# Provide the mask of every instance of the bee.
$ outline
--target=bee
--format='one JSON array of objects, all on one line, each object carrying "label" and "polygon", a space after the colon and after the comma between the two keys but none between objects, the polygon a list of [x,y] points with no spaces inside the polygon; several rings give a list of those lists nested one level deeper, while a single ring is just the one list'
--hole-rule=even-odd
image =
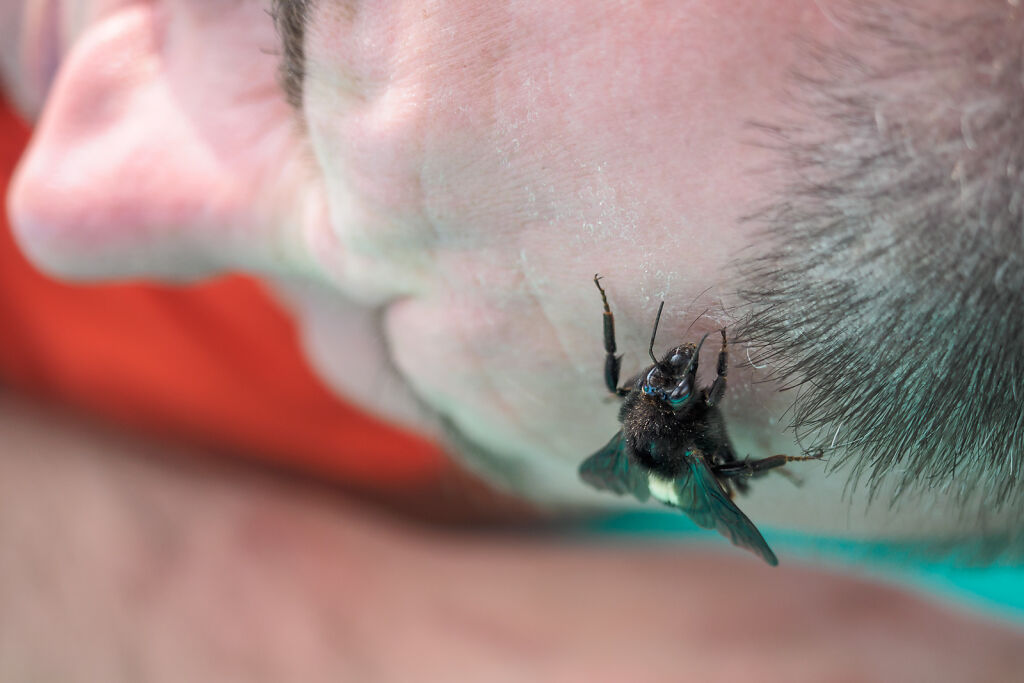
[{"label": "bee", "polygon": [[746,493],[751,479],[789,462],[820,459],[821,453],[808,456],[775,455],[759,459],[737,459],[729,440],[720,406],[726,390],[728,351],[726,330],[721,328],[721,348],[718,354],[716,376],[710,387],[696,387],[699,354],[708,334],[695,345],[691,343],[675,346],[658,361],[653,350],[664,302],[659,307],[648,350],[652,363],[620,388],[619,377],[622,355],[616,355],[614,320],[599,274],[593,277],[604,306],[603,326],[606,355],[604,377],[608,390],[622,401],[619,417],[622,427],[605,446],[579,465],[581,480],[598,489],[632,495],[642,502],[652,498],[682,511],[701,527],[718,531],[735,545],[752,551],[774,567],[779,561],[751,520],[733,503],[734,491]]}]

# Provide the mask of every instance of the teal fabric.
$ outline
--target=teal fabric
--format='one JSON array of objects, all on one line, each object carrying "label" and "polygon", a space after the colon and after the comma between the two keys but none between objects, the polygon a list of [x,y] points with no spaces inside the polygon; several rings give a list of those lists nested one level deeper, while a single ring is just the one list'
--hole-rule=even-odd
[{"label": "teal fabric", "polygon": [[[783,565],[793,562],[846,570],[854,569],[860,574],[900,585],[917,592],[976,609],[1024,626],[1024,564],[998,563],[988,566],[967,566],[955,557],[940,559],[922,559],[922,554],[903,544],[869,543],[788,533],[762,528],[763,535],[775,551]],[[637,512],[619,514],[587,522],[586,531],[604,535],[623,535],[727,544],[726,540],[700,529],[683,515],[671,512]]]}]

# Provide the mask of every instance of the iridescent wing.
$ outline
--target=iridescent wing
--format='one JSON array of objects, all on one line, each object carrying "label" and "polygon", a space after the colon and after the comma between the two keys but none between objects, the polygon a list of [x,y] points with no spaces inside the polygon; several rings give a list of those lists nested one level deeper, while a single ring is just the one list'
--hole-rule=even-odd
[{"label": "iridescent wing", "polygon": [[621,429],[604,447],[585,460],[579,467],[579,475],[584,482],[598,489],[608,490],[618,494],[631,494],[641,501],[646,501],[650,495],[647,472],[644,468],[631,461],[627,452],[627,442]]},{"label": "iridescent wing", "polygon": [[776,557],[754,524],[731,500],[715,476],[710,464],[702,453],[688,450],[685,457],[690,469],[690,476],[677,479],[673,484],[678,498],[678,506],[701,527],[716,530],[736,545],[747,549],[759,555],[771,566],[779,564]]}]

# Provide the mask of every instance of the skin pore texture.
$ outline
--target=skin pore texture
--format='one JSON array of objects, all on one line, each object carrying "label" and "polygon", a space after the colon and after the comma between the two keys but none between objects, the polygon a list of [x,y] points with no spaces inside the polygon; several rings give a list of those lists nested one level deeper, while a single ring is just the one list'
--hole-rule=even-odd
[{"label": "skin pore texture", "polygon": [[[40,267],[61,277],[195,279],[234,269],[258,273],[274,286],[300,322],[311,361],[329,386],[373,410],[443,440],[495,483],[546,505],[623,505],[580,485],[575,467],[614,433],[616,405],[606,399],[601,380],[600,305],[590,281],[600,271],[616,314],[624,377],[641,368],[657,302],[666,300],[659,349],[743,322],[745,277],[736,257],[760,248],[763,225],[746,219],[793,179],[751,121],[790,122],[804,114],[787,97],[808,40],[825,47],[850,45],[850,25],[816,3],[577,3],[309,3],[304,27],[304,76],[298,110],[289,107],[278,80],[282,48],[266,3],[160,2],[5,3],[11,26],[25,27],[5,61],[4,85],[21,108],[39,122],[7,201],[20,244]],[[758,524],[859,538],[891,539],[954,538],[999,532],[1017,517],[1018,505],[963,514],[964,502],[948,487],[919,487],[901,497],[895,515],[885,494],[868,506],[865,486],[843,495],[854,458],[826,477],[824,464],[801,466],[802,489],[777,476],[759,482],[743,508]],[[786,366],[750,367],[744,346],[735,346],[725,413],[739,455],[798,454],[813,443],[796,443],[783,414],[794,400],[765,379]],[[874,483],[885,492],[902,480],[879,474]]]}]

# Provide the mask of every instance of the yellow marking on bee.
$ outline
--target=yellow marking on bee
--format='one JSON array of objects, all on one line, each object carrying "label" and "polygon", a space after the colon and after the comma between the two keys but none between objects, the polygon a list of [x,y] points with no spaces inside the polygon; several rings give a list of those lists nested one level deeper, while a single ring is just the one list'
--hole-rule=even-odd
[{"label": "yellow marking on bee", "polygon": [[678,506],[679,502],[678,495],[674,487],[674,481],[664,478],[652,473],[648,473],[648,485],[651,495],[658,500],[669,505]]}]

